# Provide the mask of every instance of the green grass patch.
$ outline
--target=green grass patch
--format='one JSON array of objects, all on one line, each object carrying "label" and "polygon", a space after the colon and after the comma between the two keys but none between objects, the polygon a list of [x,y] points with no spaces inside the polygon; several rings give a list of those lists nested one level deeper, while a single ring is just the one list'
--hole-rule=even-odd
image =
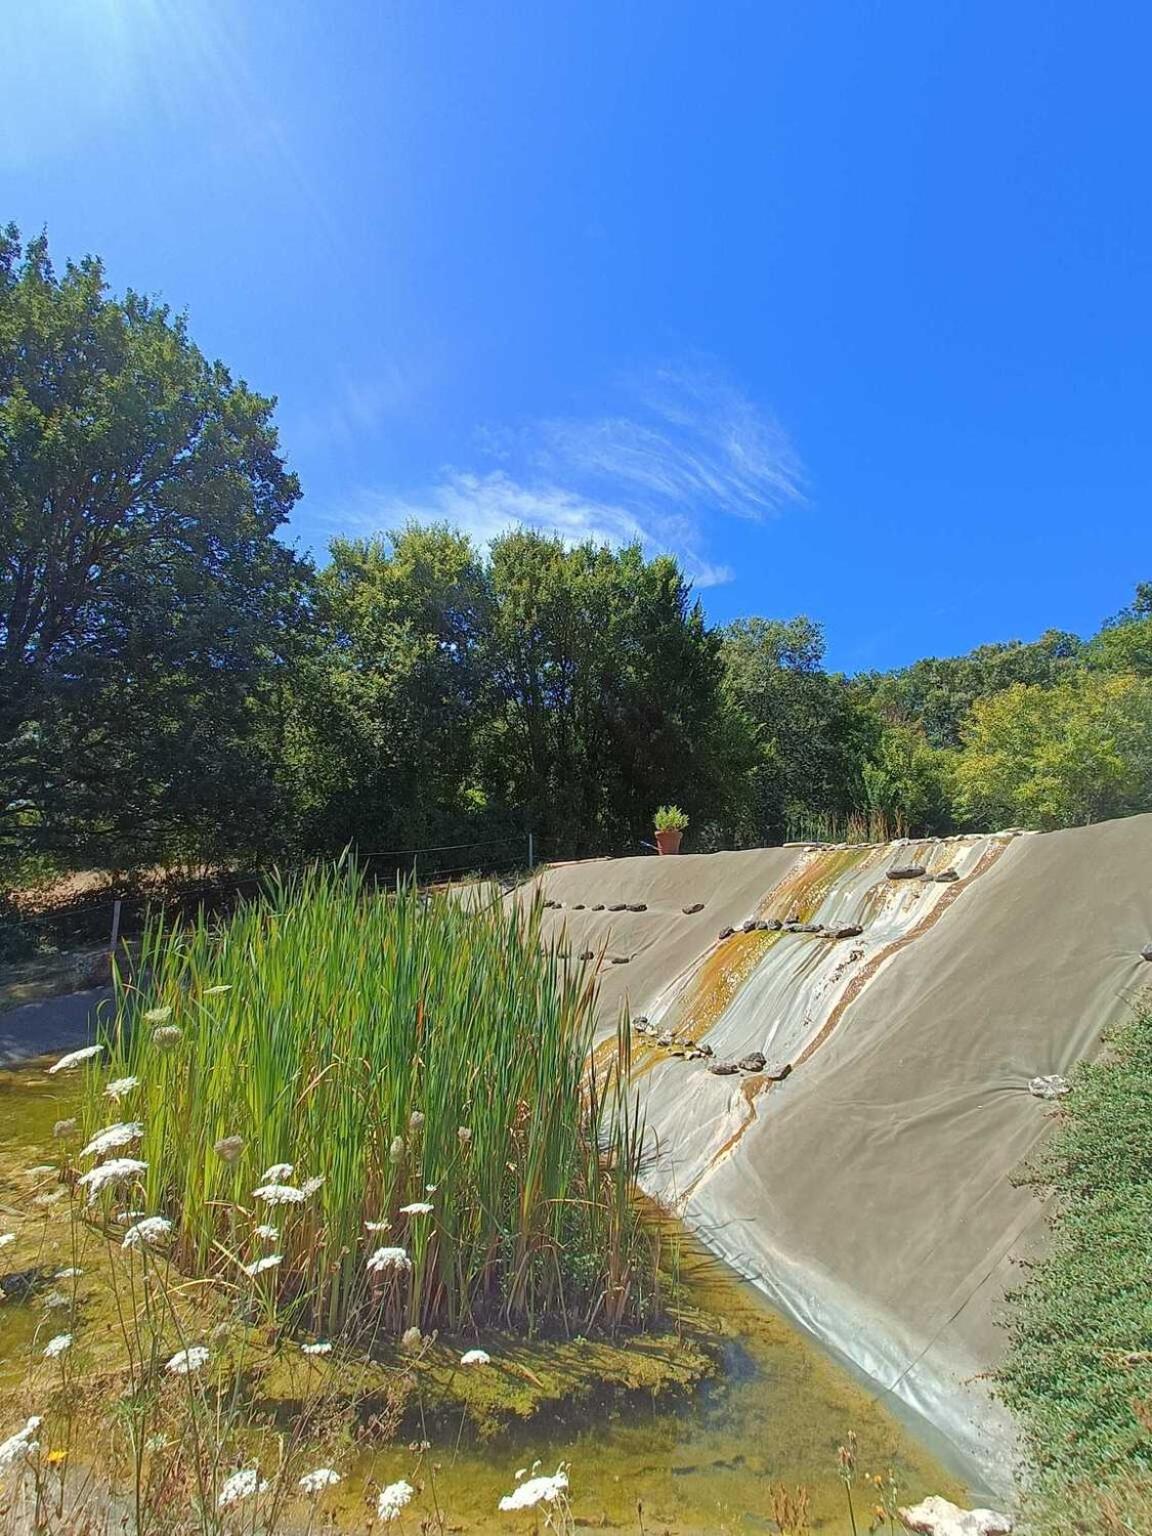
[{"label": "green grass patch", "polygon": [[1142,1506],[1141,1520],[1152,1507],[1152,1007],[1145,1005],[1112,1034],[1105,1060],[1078,1068],[1061,1110],[1060,1125],[1025,1177],[1055,1195],[1051,1248],[1012,1297],[1009,1354],[999,1376],[1002,1397],[1021,1419],[1037,1489],[1058,1503],[1104,1509],[1102,1490],[1110,1490],[1113,1512],[1106,1523],[1080,1529],[1137,1530],[1147,1526],[1125,1524],[1124,1508]]}]

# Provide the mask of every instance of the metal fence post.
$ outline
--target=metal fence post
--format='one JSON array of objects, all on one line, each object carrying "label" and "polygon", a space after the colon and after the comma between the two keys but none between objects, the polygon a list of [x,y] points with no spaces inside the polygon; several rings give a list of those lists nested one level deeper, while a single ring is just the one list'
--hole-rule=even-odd
[{"label": "metal fence post", "polygon": [[529,872],[534,868],[534,834],[530,829],[527,834],[527,866]]}]

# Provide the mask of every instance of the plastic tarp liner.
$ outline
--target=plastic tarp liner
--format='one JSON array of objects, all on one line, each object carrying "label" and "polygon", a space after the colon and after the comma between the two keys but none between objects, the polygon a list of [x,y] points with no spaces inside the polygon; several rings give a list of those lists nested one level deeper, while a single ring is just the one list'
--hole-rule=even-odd
[{"label": "plastic tarp liner", "polygon": [[[664,988],[714,946],[719,932],[754,915],[759,899],[797,862],[801,849],[770,849],[668,857],[645,856],[594,860],[551,867],[519,889],[511,899],[526,903],[539,894],[564,905],[544,913],[544,936],[549,942],[562,938],[562,948],[579,964],[578,955],[591,950],[597,959],[605,952],[599,987],[599,1011],[602,1033],[614,1029],[623,1002],[628,1001],[634,1013],[643,1011]],[[645,903],[645,912],[607,911],[609,906]],[[686,915],[682,908],[703,903],[703,911]],[[590,909],[600,903],[605,909],[596,913]],[[626,963],[613,964],[616,955]]]},{"label": "plastic tarp liner", "polygon": [[1152,815],[1013,841],[883,964],[843,1009],[834,1026],[786,1081],[760,1094],[710,1087],[701,1063],[668,1062],[652,1073],[648,1114],[662,1133],[661,1155],[650,1180],[712,1247],[819,1337],[943,1431],[969,1474],[996,1491],[1010,1484],[1016,1455],[1012,1425],[982,1379],[1004,1350],[999,1323],[1005,1287],[1023,1279],[1014,1260],[1040,1246],[1045,1207],[1032,1189],[1013,1187],[1011,1176],[1050,1128],[1053,1108],[1027,1090],[1036,1075],[1062,1073],[1098,1051],[1101,1034],[1152,980],[1139,952],[1152,936]]}]

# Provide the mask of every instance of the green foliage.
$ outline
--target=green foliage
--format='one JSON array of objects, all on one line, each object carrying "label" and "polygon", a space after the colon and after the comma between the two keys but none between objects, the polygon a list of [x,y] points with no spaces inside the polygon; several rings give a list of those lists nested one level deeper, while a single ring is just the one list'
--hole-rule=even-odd
[{"label": "green foliage", "polygon": [[1049,688],[1020,684],[975,703],[963,732],[963,751],[956,762],[957,804],[960,814],[980,826],[1020,824],[1044,828],[1081,824],[1152,807],[1152,681],[1138,677],[1087,672]]},{"label": "green foliage", "polygon": [[1054,1196],[1051,1252],[1030,1270],[1026,1284],[1012,1296],[1009,1354],[1000,1374],[1000,1391],[1023,1424],[1032,1464],[1050,1492],[1079,1484],[1096,1491],[1129,1473],[1138,1476],[1147,1507],[1152,1461],[1152,1248],[1152,1011],[1146,1005],[1114,1033],[1107,1060],[1077,1068],[1070,1095],[1062,1102],[1060,1126],[1040,1156],[1029,1178]]},{"label": "green foliage", "polygon": [[22,245],[11,226],[0,240],[0,821],[33,812],[48,841],[111,862],[138,861],[194,843],[201,851],[257,842],[276,812],[268,759],[260,750],[252,719],[286,655],[286,638],[297,614],[302,572],[293,554],[273,537],[300,492],[278,454],[271,400],[258,396],[194,348],[181,318],[131,291],[119,300],[108,295],[101,264],[91,258],[56,275],[43,237]]},{"label": "green foliage", "polygon": [[685,812],[678,806],[672,805],[666,805],[658,808],[654,815],[653,824],[656,831],[685,831],[689,823],[689,819]]},{"label": "green foliage", "polygon": [[857,703],[846,680],[821,670],[824,647],[821,627],[803,616],[784,622],[754,618],[733,622],[722,631],[726,695],[754,744],[755,756],[738,824],[741,840],[752,843],[782,839],[799,820],[843,820],[863,803],[863,767],[877,732],[873,721]]},{"label": "green foliage", "polygon": [[1020,822],[1042,828],[1151,808],[1146,691],[1152,684],[1152,582],[1086,643],[1062,631],[852,680],[825,671],[822,628],[809,618],[749,618],[711,629],[674,559],[513,531],[482,551],[449,526],[415,527],[335,544],[319,575],[275,537],[301,492],[282,459],[268,400],[195,348],[182,317],[138,294],[111,295],[95,258],[54,271],[43,237],[23,244],[12,227],[0,233],[0,868],[14,868],[30,850],[67,867],[246,861],[339,850],[351,841],[367,851],[534,836],[545,858],[639,850],[658,800],[683,805],[699,848],[780,841],[800,828],[869,836]]},{"label": "green foliage", "polygon": [[871,705],[883,721],[918,727],[933,747],[958,748],[967,715],[976,702],[1018,684],[1050,687],[1077,665],[1083,643],[1075,635],[1055,630],[1046,632],[1038,641],[983,645],[964,656],[952,658],[928,658],[889,674],[871,679]]},{"label": "green foliage", "polygon": [[616,551],[587,544],[568,549],[557,539],[516,531],[493,542],[489,566],[490,626],[486,647],[491,706],[482,751],[482,778],[493,801],[520,806],[550,853],[579,854],[632,844],[650,825],[651,806],[666,794],[699,821],[706,815],[719,819],[741,777],[740,736],[721,693],[720,637],[708,629],[677,564],[665,555],[646,561],[637,545]]},{"label": "green foliage", "polygon": [[879,731],[871,756],[862,765],[865,802],[869,812],[876,813],[891,830],[890,835],[906,835],[910,832],[939,834],[951,830],[956,753],[932,746],[917,726],[890,723]]},{"label": "green foliage", "polygon": [[[106,1072],[88,1073],[87,1129],[118,1118],[101,1092],[105,1079],[139,1078],[122,1114],[142,1123],[147,1208],[176,1222],[175,1252],[181,1265],[243,1285],[242,1266],[268,1251],[254,1228],[273,1220],[283,1261],[262,1283],[265,1300],[324,1331],[376,1332],[478,1323],[583,1327],[642,1321],[651,1305],[649,1249],[631,1196],[643,1137],[625,1079],[628,1035],[625,1019],[619,1061],[588,1071],[595,1021],[595,988],[541,942],[540,913],[422,896],[404,885],[388,896],[371,893],[348,869],[320,869],[273,885],[219,929],[202,919],[187,929],[148,928],[137,965],[143,988],[118,981]],[[251,1193],[269,1182],[305,1188],[312,1178],[324,1181],[303,1200],[267,1206]],[[381,1246],[404,1248],[411,1263],[373,1283],[365,1262]],[[430,1212],[404,1212],[412,1202],[431,1204]],[[294,1170],[277,1176],[266,1171],[285,1162]]]},{"label": "green foliage", "polygon": [[319,574],[313,609],[313,635],[295,670],[289,697],[283,761],[287,795],[298,816],[298,838],[304,847],[337,850],[353,840],[366,849],[402,847],[457,840],[475,806],[476,735],[485,680],[480,655],[487,631],[488,596],[484,569],[468,538],[446,527],[412,527],[383,538],[333,542],[330,562]]}]

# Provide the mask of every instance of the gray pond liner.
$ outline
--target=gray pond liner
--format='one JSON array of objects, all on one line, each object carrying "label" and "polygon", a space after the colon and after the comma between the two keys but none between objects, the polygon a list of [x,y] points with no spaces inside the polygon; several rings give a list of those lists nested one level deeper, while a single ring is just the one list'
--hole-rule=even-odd
[{"label": "gray pond liner", "polygon": [[[646,1187],[787,1314],[942,1434],[969,1477],[996,1492],[1010,1487],[1016,1455],[1013,1425],[992,1397],[986,1377],[1003,1352],[1003,1292],[1022,1277],[1016,1262],[1043,1243],[1044,1205],[1032,1189],[1013,1187],[1012,1175],[1050,1129],[1054,1106],[1028,1092],[1031,1079],[1067,1071],[1099,1050],[1102,1034],[1149,983],[1140,952],[1152,933],[1152,814],[1052,834],[961,838],[850,850],[803,847],[710,855],[595,861],[550,869],[509,899],[525,901],[537,885],[564,907],[544,914],[548,935],[566,932],[572,954],[628,951],[634,962],[602,971],[600,1016],[607,1035],[623,1002],[648,1016],[658,1035],[708,1040],[719,1057],[735,1059],[756,1051],[795,1068],[783,1083],[753,1073],[719,1076],[642,1038],[636,1050],[653,1154]],[[716,938],[752,918],[790,918],[795,911],[827,928],[860,925],[860,936],[755,931]],[[646,902],[643,913],[571,911],[573,902]],[[924,878],[889,881],[889,868],[924,865]]]}]

